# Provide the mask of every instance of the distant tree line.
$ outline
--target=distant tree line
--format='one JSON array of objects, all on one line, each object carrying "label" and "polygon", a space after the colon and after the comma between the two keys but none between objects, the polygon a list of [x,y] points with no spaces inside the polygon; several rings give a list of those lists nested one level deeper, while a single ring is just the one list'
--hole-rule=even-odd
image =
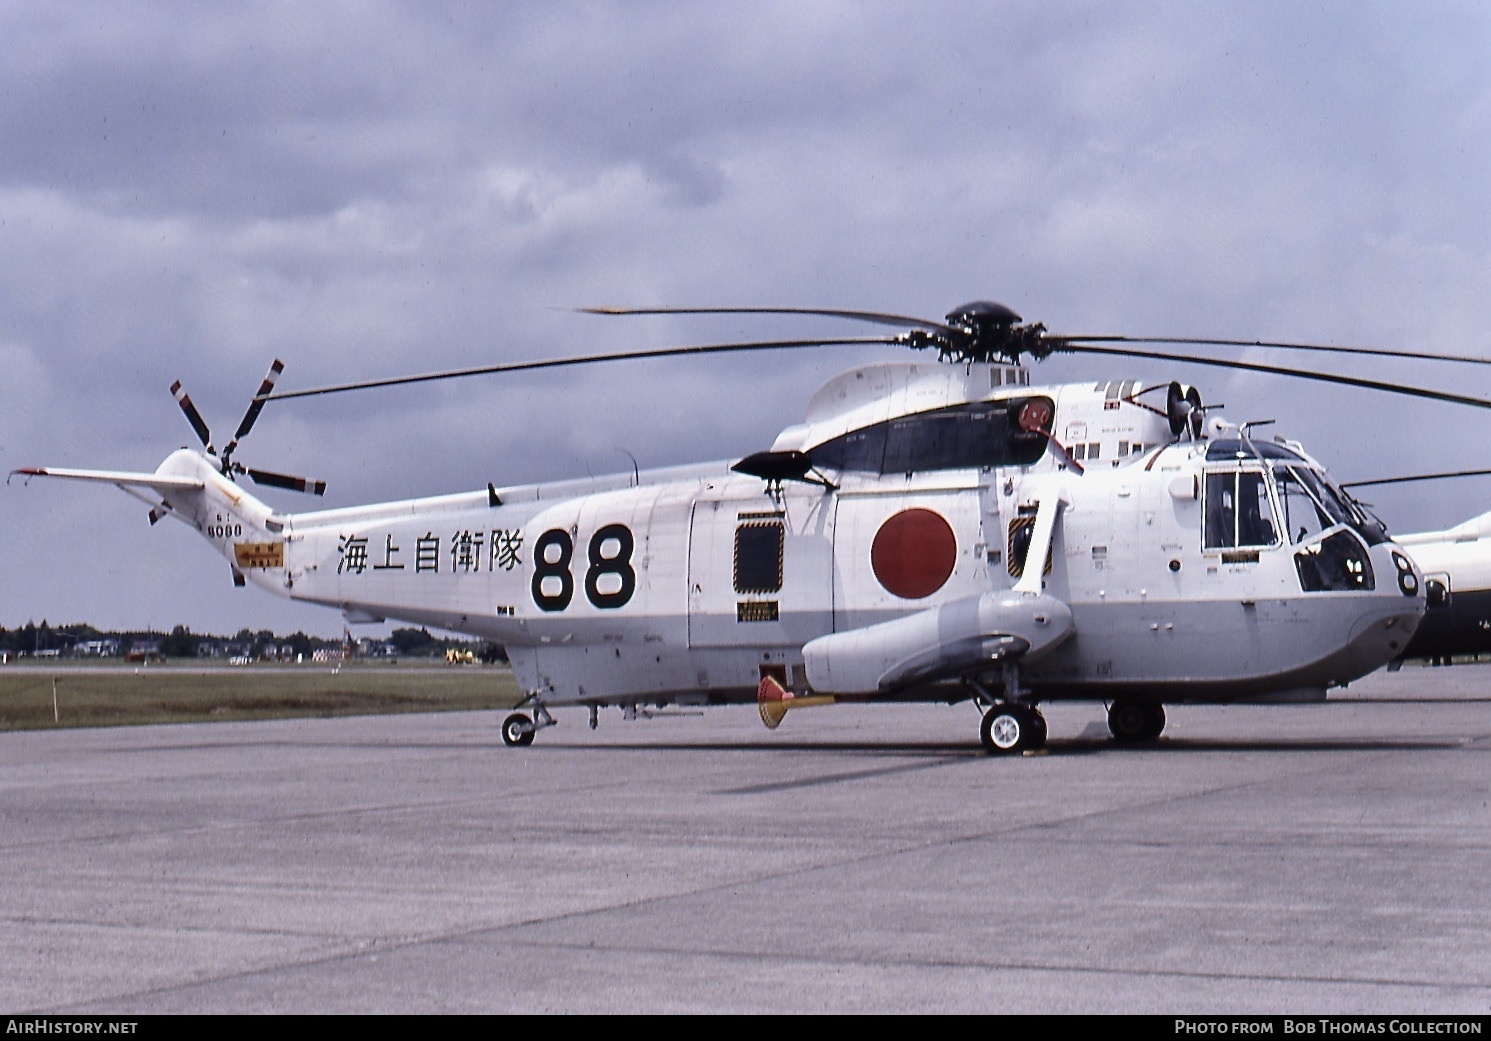
[{"label": "distant tree line", "polygon": [[[238,652],[257,658],[272,653],[274,657],[308,658],[316,651],[342,648],[345,640],[311,636],[299,631],[282,637],[269,630],[252,631],[246,628],[231,636],[193,633],[187,626],[176,625],[167,633],[148,631],[103,631],[83,622],[52,627],[44,618],[39,624],[30,621],[15,629],[0,628],[0,651],[18,655],[57,653],[69,657],[81,648],[103,644],[116,644],[119,656],[143,648],[170,658],[195,658],[210,650],[232,647]],[[406,657],[442,657],[448,649],[470,650],[485,661],[506,660],[500,649],[462,638],[434,636],[425,628],[397,628],[380,643],[388,654]]]}]

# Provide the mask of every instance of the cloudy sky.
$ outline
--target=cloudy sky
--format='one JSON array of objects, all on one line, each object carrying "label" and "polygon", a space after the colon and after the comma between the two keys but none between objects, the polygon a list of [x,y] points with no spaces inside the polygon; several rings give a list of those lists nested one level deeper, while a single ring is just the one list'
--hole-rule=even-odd
[{"label": "cloudy sky", "polygon": [[[194,437],[167,390],[178,377],[224,441],[275,356],[287,363],[281,389],[512,360],[676,344],[871,332],[845,323],[730,318],[608,319],[574,313],[585,305],[781,305],[875,310],[938,317],[969,299],[996,299],[1055,331],[1292,340],[1491,355],[1491,7],[1478,3],[436,3],[197,4],[11,0],[0,6],[0,469],[39,465],[147,470]],[[632,363],[270,404],[237,457],[250,465],[327,479],[331,506],[630,468],[742,455],[768,446],[821,381],[858,360],[896,354],[838,349],[763,357]],[[148,525],[143,506],[112,489],[16,479],[0,490],[0,626],[87,621],[103,627],[342,632],[339,614],[232,587],[227,565],[181,524]],[[1066,357],[1041,364],[1038,381],[1138,378],[1193,382],[1233,420],[1274,419],[1345,480],[1491,465],[1491,413],[1206,368]],[[1370,495],[1395,531],[1439,528],[1491,508],[1491,478]],[[1491,370],[1342,360],[1337,370],[1491,397]],[[271,490],[264,497],[284,510],[312,501]],[[1252,355],[1277,364],[1320,365],[1320,358]]]}]

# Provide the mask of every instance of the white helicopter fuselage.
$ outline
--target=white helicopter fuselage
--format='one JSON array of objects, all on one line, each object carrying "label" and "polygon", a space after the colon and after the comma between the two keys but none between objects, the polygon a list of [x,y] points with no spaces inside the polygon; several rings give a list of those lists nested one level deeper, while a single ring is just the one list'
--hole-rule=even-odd
[{"label": "white helicopter fuselage", "polygon": [[23,473],[112,483],[199,531],[232,565],[235,577],[279,595],[340,609],[350,621],[400,620],[478,636],[503,646],[534,713],[504,723],[507,743],[525,745],[550,718],[546,706],[574,705],[644,707],[757,700],[770,727],[791,707],[845,700],[973,700],[988,707],[981,736],[990,752],[1037,748],[1046,738],[1037,703],[1066,697],[1108,700],[1110,726],[1120,739],[1153,739],[1164,725],[1162,702],[1315,699],[1400,657],[1427,607],[1421,570],[1295,445],[1216,422],[1204,438],[1173,385],[1166,411],[1143,405],[1135,382],[1033,387],[1020,366],[904,364],[865,366],[832,379],[810,401],[804,423],[782,432],[772,450],[742,460],[313,512],[278,513],[223,473],[231,468],[209,450],[179,449],[153,474],[28,469]]},{"label": "white helicopter fuselage", "polygon": [[[1030,390],[1011,367],[890,365],[854,370],[828,384],[810,404],[807,423],[782,434],[776,452],[808,447],[822,479],[769,481],[716,464],[300,514],[277,514],[214,471],[212,459],[189,449],[174,454],[160,472],[204,481],[203,493],[167,496],[174,513],[198,529],[253,583],[278,594],[342,609],[352,619],[395,619],[468,633],[503,645],[523,687],[545,704],[662,705],[751,700],[768,674],[792,691],[866,697],[968,698],[967,674],[1015,660],[1033,699],[1127,697],[1160,701],[1318,698],[1400,655],[1425,608],[1420,576],[1406,556],[1386,539],[1364,539],[1359,525],[1326,522],[1304,540],[1288,538],[1276,467],[1319,471],[1298,449],[1200,440],[1160,445],[1165,422],[1112,418],[1113,383]],[[1045,398],[1070,442],[1082,445],[1086,471],[1036,436],[1008,465],[894,467],[895,426],[971,403],[1017,402]],[[1303,588],[1301,558],[1314,567],[1325,542],[1345,545],[1343,578]],[[1050,514],[1046,571],[1022,583],[1024,556],[1043,508]],[[890,429],[878,466],[856,468],[862,431]],[[1262,504],[1267,531],[1242,533],[1237,509]],[[1102,441],[1109,420],[1124,446]],[[926,444],[926,429],[906,435]]]},{"label": "white helicopter fuselage", "polygon": [[[890,492],[881,480],[846,480],[836,492],[803,485],[768,497],[759,479],[732,475],[722,463],[713,474],[548,501],[536,487],[532,501],[466,504],[412,505],[400,514],[353,510],[286,518],[283,567],[246,567],[247,577],[265,588],[367,617],[396,618],[482,636],[504,646],[523,683],[552,703],[702,702],[754,697],[764,664],[781,666],[793,688],[810,688],[802,648],[822,636],[853,631],[1012,586],[1009,531],[1030,517],[1036,490],[1052,489],[1065,503],[1044,590],[1070,606],[1072,637],[1026,670],[1029,684],[1044,695],[1111,698],[1126,693],[1172,701],[1317,694],[1375,670],[1403,650],[1423,609],[1416,580],[1399,589],[1398,574],[1411,571],[1387,543],[1370,549],[1376,589],[1302,592],[1290,546],[1228,552],[1203,548],[1199,497],[1173,498],[1170,484],[1190,485],[1201,473],[1182,449],[1166,449],[1148,473],[1137,467],[1073,477],[957,472],[912,478]],[[896,525],[945,534],[895,573],[877,574],[873,552],[877,537],[894,537]],[[758,532],[764,570],[781,574],[741,590],[741,545]]]}]

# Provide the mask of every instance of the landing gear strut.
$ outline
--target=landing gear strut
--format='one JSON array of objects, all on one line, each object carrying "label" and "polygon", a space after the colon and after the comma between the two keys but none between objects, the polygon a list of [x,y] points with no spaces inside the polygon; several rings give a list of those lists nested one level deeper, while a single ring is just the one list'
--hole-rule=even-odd
[{"label": "landing gear strut", "polygon": [[1153,741],[1163,732],[1166,722],[1163,706],[1157,703],[1128,700],[1117,700],[1108,709],[1108,725],[1111,733],[1118,742],[1135,743]]}]

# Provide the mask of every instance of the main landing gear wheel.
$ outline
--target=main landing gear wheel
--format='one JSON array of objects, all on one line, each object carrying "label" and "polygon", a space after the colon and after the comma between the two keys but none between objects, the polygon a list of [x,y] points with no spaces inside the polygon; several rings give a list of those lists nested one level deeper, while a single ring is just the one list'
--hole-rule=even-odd
[{"label": "main landing gear wheel", "polygon": [[1166,718],[1163,706],[1157,703],[1140,702],[1129,700],[1120,700],[1113,703],[1108,712],[1108,725],[1111,733],[1117,741],[1128,743],[1146,742],[1157,739],[1164,730]]},{"label": "main landing gear wheel", "polygon": [[1047,736],[1046,721],[1037,710],[1020,705],[1000,704],[989,709],[983,717],[980,732],[982,744],[989,754],[1011,754],[1044,747]]},{"label": "main landing gear wheel", "polygon": [[506,745],[510,747],[520,747],[532,745],[536,732],[536,728],[533,721],[526,715],[519,713],[515,713],[506,718],[502,726],[502,736]]}]

